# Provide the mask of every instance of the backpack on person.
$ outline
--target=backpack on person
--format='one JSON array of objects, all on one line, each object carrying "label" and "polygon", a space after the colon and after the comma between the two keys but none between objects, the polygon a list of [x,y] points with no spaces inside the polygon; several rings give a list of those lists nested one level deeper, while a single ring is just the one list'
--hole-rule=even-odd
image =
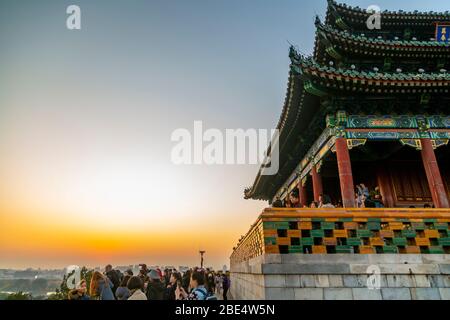
[{"label": "backpack on person", "polygon": [[216,296],[213,293],[207,292],[208,291],[202,288],[197,288],[194,290],[201,292],[205,298],[205,299],[202,300],[218,300]]}]

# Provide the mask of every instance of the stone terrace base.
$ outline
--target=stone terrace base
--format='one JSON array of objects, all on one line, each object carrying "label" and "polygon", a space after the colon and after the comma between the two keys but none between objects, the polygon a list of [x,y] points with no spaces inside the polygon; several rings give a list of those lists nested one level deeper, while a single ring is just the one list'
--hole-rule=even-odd
[{"label": "stone terrace base", "polygon": [[[336,254],[332,255],[276,254],[266,254],[246,261],[232,264],[231,271],[231,294],[235,300],[353,300],[450,300],[450,254],[403,255],[395,254],[371,255]],[[370,265],[378,266],[381,272],[380,279],[381,286],[380,290],[370,290],[366,287],[369,276],[367,270]]]}]

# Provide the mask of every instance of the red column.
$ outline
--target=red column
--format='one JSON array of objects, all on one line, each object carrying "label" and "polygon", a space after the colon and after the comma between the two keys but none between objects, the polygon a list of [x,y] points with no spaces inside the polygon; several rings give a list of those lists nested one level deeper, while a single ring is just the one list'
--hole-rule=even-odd
[{"label": "red column", "polygon": [[306,189],[305,186],[304,187],[300,178],[300,181],[298,185],[299,193],[299,198],[300,206],[303,207],[308,205]]},{"label": "red column", "polygon": [[449,208],[449,201],[443,182],[438,165],[432,145],[431,140],[429,139],[421,139],[422,150],[421,151],[422,158],[426,174],[433,201],[436,208]]},{"label": "red column", "polygon": [[380,187],[380,191],[385,207],[390,208],[394,208],[395,206],[395,198],[394,193],[391,186],[391,182],[388,173],[384,167],[380,166],[377,171],[377,178],[378,186]]},{"label": "red column", "polygon": [[347,140],[343,137],[337,138],[335,144],[340,183],[341,192],[343,207],[346,208],[350,208],[355,207],[355,190],[353,180],[351,164],[350,156],[347,144]]},{"label": "red column", "polygon": [[312,170],[311,172],[313,185],[314,201],[319,202],[319,198],[323,193],[322,180],[321,176],[317,171],[316,166],[313,166]]}]

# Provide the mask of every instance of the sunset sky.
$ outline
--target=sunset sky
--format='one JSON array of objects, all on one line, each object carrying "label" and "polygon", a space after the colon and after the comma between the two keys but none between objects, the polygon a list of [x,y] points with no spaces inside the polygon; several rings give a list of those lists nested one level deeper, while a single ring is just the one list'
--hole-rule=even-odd
[{"label": "sunset sky", "polygon": [[[267,203],[243,200],[243,190],[253,182],[259,166],[177,166],[171,163],[171,133],[178,128],[193,129],[194,120],[201,120],[206,128],[231,129],[243,128],[270,129],[276,125],[285,96],[289,64],[288,41],[296,45],[305,53],[311,53],[315,34],[314,15],[325,16],[326,1],[282,0],[222,0],[118,1],[94,0],[48,1],[0,0],[0,268],[63,267],[72,264],[94,266],[146,263],[150,265],[193,265],[199,263],[198,249],[206,250],[206,265],[218,268],[229,264],[228,258],[239,237],[246,232]],[[346,3],[366,7],[374,3],[385,9],[449,11],[449,0],[423,1],[353,0]],[[80,5],[82,13],[82,31],[69,31],[66,27],[66,7],[71,4]]]}]

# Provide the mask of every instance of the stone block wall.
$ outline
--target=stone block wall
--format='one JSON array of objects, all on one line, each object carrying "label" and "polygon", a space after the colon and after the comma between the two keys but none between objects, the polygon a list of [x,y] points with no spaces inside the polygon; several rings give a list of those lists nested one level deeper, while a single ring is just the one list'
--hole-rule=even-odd
[{"label": "stone block wall", "polygon": [[[376,300],[450,300],[450,254],[391,254],[375,255],[330,254],[318,255],[292,254],[266,254],[247,261],[232,264],[231,273],[231,295],[237,300]],[[380,288],[372,290],[368,288],[367,283],[368,279],[371,275],[367,268],[376,266],[380,272],[379,277]]]}]

